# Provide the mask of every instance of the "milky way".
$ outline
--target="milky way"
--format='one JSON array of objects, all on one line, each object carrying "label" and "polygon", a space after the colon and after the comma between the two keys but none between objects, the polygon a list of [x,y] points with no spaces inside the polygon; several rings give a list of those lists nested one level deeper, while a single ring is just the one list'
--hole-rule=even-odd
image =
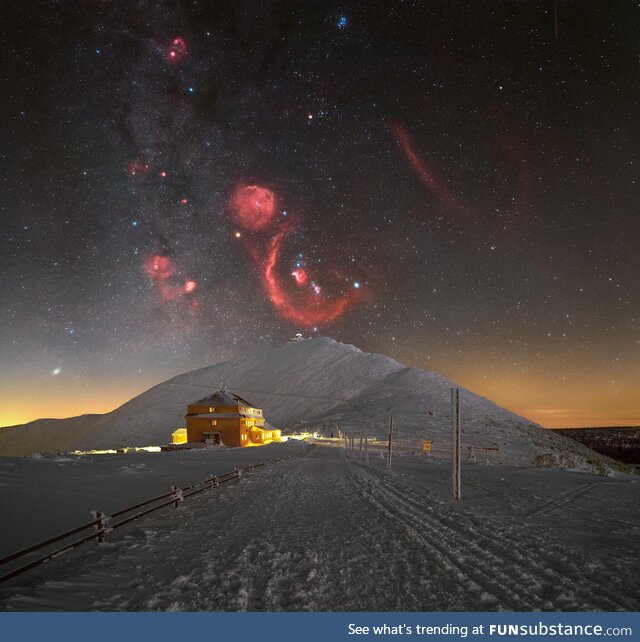
[{"label": "milky way", "polygon": [[627,3],[558,3],[556,8],[534,3],[264,2],[243,0],[231,3],[145,2],[63,3],[46,0],[3,7],[3,82],[2,228],[0,238],[0,425],[31,418],[108,410],[143,389],[180,372],[280,343],[296,333],[322,334],[441,373],[529,417],[553,425],[639,422],[640,353],[637,240],[640,236],[637,117],[640,107],[637,67],[638,11]]}]

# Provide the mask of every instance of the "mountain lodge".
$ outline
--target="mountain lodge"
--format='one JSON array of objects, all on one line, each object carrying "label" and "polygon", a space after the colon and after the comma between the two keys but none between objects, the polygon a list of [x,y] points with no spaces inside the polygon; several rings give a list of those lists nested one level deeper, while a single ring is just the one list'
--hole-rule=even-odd
[{"label": "mountain lodge", "polygon": [[230,393],[223,388],[217,392],[192,404],[188,405],[185,417],[186,428],[180,428],[172,433],[172,444],[194,443],[221,444],[230,447],[260,446],[271,442],[281,440],[281,430],[264,428],[263,411],[237,395]]}]

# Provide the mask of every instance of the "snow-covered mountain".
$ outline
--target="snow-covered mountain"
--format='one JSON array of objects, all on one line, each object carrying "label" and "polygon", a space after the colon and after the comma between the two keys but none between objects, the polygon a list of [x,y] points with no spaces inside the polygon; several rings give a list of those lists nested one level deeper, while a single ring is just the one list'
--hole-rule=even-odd
[{"label": "snow-covered mountain", "polygon": [[[23,425],[0,429],[0,455],[18,455],[41,452],[156,445],[167,443],[173,430],[184,425],[186,406],[225,384],[228,389],[262,408],[267,422],[285,431],[324,428],[327,435],[338,430],[358,432],[366,421],[370,435],[386,436],[388,414],[394,416],[394,434],[400,439],[433,439],[435,456],[448,456],[451,442],[450,388],[456,384],[432,372],[406,367],[387,356],[365,353],[353,346],[339,343],[330,338],[318,337],[288,343],[273,349],[185,373],[155,386],[105,415],[88,415],[61,420],[43,419]],[[567,441],[469,391],[461,389],[464,455],[493,461],[526,464],[568,448]],[[500,449],[484,452],[480,448]]]}]

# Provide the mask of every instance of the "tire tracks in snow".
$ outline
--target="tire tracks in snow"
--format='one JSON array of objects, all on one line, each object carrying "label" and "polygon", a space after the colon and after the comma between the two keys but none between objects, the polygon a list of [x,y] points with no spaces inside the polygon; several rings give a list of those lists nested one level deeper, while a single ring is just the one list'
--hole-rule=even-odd
[{"label": "tire tracks in snow", "polygon": [[[425,554],[431,558],[449,574],[452,580],[478,597],[480,602],[491,608],[526,609],[531,607],[531,599],[514,578],[499,570],[504,560],[477,546],[472,539],[474,533],[451,527],[435,513],[432,507],[408,501],[401,493],[379,479],[361,472],[356,478],[362,493],[363,483],[369,487],[362,495],[393,523],[404,529],[409,538],[419,541],[423,544]],[[542,601],[534,597],[534,607],[543,608]],[[442,511],[445,505],[438,505]]]},{"label": "tire tracks in snow", "polygon": [[[519,522],[493,524],[461,511],[441,499],[427,500],[410,486],[401,488],[389,474],[346,459],[341,449],[321,447],[310,456],[259,469],[211,494],[204,493],[176,510],[145,519],[121,538],[71,556],[27,578],[21,592],[3,604],[11,610],[31,610],[36,605],[53,610],[72,610],[371,611],[531,610],[638,609],[640,590],[627,574],[585,561],[554,540],[537,536],[541,529]],[[571,500],[567,492],[558,499]]]},{"label": "tire tracks in snow", "polygon": [[[546,514],[569,503],[574,498],[586,493],[591,489],[602,485],[602,482],[591,482],[570,490],[566,491],[558,496],[544,503],[526,514],[525,519]],[[612,484],[617,482],[608,482]]]},{"label": "tire tracks in snow", "polygon": [[638,604],[633,594],[623,589],[614,592],[602,585],[603,575],[594,568],[590,575],[597,575],[594,583],[581,571],[582,559],[577,563],[556,552],[551,557],[545,549],[549,542],[526,541],[523,546],[518,540],[524,534],[512,528],[491,524],[491,530],[474,522],[468,515],[455,511],[441,501],[426,505],[408,490],[400,490],[378,472],[355,464],[358,473],[353,477],[362,495],[390,519],[404,526],[407,536],[424,542],[427,554],[435,555],[457,575],[457,579],[473,590],[475,584],[482,590],[481,599],[486,606],[518,610],[546,610],[578,608],[599,608],[609,610],[637,608]]}]

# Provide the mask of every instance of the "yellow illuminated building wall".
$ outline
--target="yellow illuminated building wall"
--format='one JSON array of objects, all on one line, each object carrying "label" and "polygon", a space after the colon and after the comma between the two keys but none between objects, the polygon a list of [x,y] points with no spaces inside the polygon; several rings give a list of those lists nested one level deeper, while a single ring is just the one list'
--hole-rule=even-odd
[{"label": "yellow illuminated building wall", "polygon": [[187,428],[180,428],[172,433],[172,444],[182,444],[187,443]]},{"label": "yellow illuminated building wall", "polygon": [[[220,443],[230,447],[238,447],[261,446],[274,441],[281,442],[281,430],[265,428],[262,410],[253,406],[245,400],[225,390],[222,390],[208,397],[189,405],[185,416],[186,428],[175,431],[172,436],[173,439],[184,439],[184,441],[173,441],[173,443]],[[182,434],[183,429],[186,434]]]}]

